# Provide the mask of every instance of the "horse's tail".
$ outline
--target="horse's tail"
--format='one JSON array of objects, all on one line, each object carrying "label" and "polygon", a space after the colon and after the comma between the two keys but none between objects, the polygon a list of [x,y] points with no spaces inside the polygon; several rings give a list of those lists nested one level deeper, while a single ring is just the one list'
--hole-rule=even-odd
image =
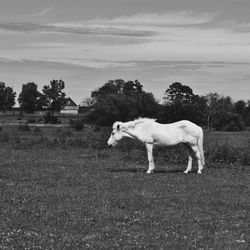
[{"label": "horse's tail", "polygon": [[198,140],[198,148],[200,152],[201,158],[201,162],[204,167],[205,164],[205,160],[203,146],[203,139],[204,135],[203,137],[203,131],[201,127],[200,129],[200,134]]}]

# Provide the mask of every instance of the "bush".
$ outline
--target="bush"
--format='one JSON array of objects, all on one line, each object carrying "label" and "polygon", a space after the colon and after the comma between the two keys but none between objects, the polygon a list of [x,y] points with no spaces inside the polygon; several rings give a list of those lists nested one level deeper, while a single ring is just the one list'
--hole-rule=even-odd
[{"label": "bush", "polygon": [[61,129],[63,128],[59,128],[55,131],[55,135],[58,137],[60,136],[67,137],[71,137],[73,134],[71,129],[69,128],[65,128]]},{"label": "bush", "polygon": [[10,138],[9,134],[6,132],[1,132],[1,136],[0,139],[1,137],[1,142],[5,143],[9,142]]},{"label": "bush", "polygon": [[19,125],[17,129],[19,132],[29,132],[30,131],[30,127],[26,124],[21,124],[23,125]]},{"label": "bush", "polygon": [[226,142],[225,142],[221,144],[216,144],[214,145],[211,143],[206,147],[205,154],[206,163],[207,165],[219,163],[236,165],[240,165],[241,164],[246,165],[250,163],[249,150],[250,150],[249,145],[241,146],[233,144]]},{"label": "bush", "polygon": [[234,132],[241,131],[241,128],[237,125],[239,124],[237,124],[233,121],[232,121],[228,124],[227,124],[221,128],[221,131],[230,132]]},{"label": "bush", "polygon": [[37,123],[43,123],[43,119],[41,118],[40,117],[37,121]]},{"label": "bush", "polygon": [[84,127],[83,121],[80,119],[74,120],[70,119],[70,124],[72,128],[76,131],[82,131]]},{"label": "bush", "polygon": [[44,121],[45,123],[56,124],[61,123],[57,116],[52,115],[52,114],[51,112],[47,112],[44,116]]},{"label": "bush", "polygon": [[70,128],[66,128],[61,131],[61,135],[63,135],[65,137],[71,137],[73,134],[71,129]]},{"label": "bush", "polygon": [[34,127],[33,134],[36,135],[42,135],[43,134],[43,130],[41,128],[37,127],[35,129]]},{"label": "bush", "polygon": [[245,126],[242,118],[239,114],[230,112],[224,114],[223,113],[214,125],[215,129],[218,130],[230,132],[231,131],[240,131],[245,130]]},{"label": "bush", "polygon": [[26,120],[28,121],[26,122],[31,123],[36,123],[36,119],[32,118],[30,118]]},{"label": "bush", "polygon": [[72,129],[67,128],[63,129],[60,128],[56,130],[55,135],[56,133],[56,138],[54,138],[54,143],[60,142],[59,143],[61,144],[65,143],[70,136],[71,138],[73,134],[71,130]]}]

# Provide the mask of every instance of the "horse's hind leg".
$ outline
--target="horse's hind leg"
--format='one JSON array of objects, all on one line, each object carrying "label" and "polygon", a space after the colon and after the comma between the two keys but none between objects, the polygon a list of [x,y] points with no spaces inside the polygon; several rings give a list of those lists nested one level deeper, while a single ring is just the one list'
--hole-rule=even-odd
[{"label": "horse's hind leg", "polygon": [[202,164],[201,160],[201,156],[200,152],[198,148],[198,146],[194,145],[193,144],[192,149],[194,152],[198,162],[198,172],[196,173],[201,174],[202,174],[203,165]]},{"label": "horse's hind leg", "polygon": [[188,164],[186,170],[183,172],[187,174],[191,171],[192,167],[192,158],[190,154],[188,157]]},{"label": "horse's hind leg", "polygon": [[193,162],[192,154],[193,154],[192,150],[189,145],[185,144],[184,144],[188,152],[188,164],[186,170],[183,172],[187,174],[191,171],[192,167],[192,160]]},{"label": "horse's hind leg", "polygon": [[146,144],[147,153],[149,165],[149,167],[146,173],[149,174],[151,174],[155,168],[153,156],[153,145],[151,144]]}]

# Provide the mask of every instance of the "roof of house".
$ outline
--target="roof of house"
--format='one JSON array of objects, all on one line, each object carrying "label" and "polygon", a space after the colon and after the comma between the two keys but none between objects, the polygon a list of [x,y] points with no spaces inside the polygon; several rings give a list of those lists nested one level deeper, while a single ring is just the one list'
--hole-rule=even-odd
[{"label": "roof of house", "polygon": [[69,106],[75,106],[73,107],[78,106],[69,96],[66,100],[65,105],[64,103],[64,107]]}]

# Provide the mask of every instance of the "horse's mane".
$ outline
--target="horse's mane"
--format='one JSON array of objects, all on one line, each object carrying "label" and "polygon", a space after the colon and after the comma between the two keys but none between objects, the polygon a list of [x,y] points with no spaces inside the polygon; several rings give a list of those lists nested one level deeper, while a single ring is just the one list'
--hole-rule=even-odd
[{"label": "horse's mane", "polygon": [[157,119],[147,118],[140,118],[136,119],[133,121],[126,122],[126,127],[129,128],[133,128],[138,124],[144,123],[147,122],[155,122],[156,120]]}]

